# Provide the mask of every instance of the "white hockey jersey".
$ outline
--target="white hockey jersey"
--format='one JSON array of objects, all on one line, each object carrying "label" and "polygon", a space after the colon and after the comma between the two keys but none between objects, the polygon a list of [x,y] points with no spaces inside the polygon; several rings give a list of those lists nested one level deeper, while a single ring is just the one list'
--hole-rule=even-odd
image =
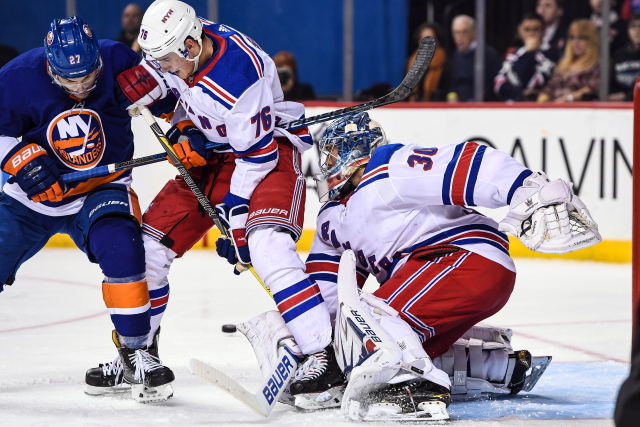
[{"label": "white hockey jersey", "polygon": [[357,254],[358,283],[362,285],[368,274],[373,273],[381,285],[402,265],[415,249],[441,244],[455,245],[494,261],[515,272],[515,265],[509,255],[509,242],[506,235],[498,231],[498,223],[466,206],[479,206],[494,208],[508,205],[514,192],[532,172],[505,153],[473,142],[465,142],[457,145],[449,145],[438,148],[425,148],[414,144],[408,145],[395,144],[382,146],[375,151],[356,190],[345,200],[328,202],[320,210],[317,221],[317,229],[308,259],[306,272],[320,285],[325,300],[330,306],[334,301],[339,259],[344,250],[351,249]]},{"label": "white hockey jersey", "polygon": [[163,97],[170,91],[180,100],[173,121],[190,120],[213,142],[229,144],[237,156],[236,167],[231,180],[230,197],[225,198],[225,203],[233,205],[248,203],[255,188],[278,163],[278,152],[274,136],[286,136],[301,153],[313,145],[308,130],[294,135],[275,126],[304,117],[304,105],[284,100],[276,68],[272,60],[253,40],[232,28],[200,18],[206,35],[213,43],[216,49],[212,58],[199,69],[191,79],[183,80],[171,73],[163,74],[157,61],[147,60],[146,66],[153,69],[164,92]]}]

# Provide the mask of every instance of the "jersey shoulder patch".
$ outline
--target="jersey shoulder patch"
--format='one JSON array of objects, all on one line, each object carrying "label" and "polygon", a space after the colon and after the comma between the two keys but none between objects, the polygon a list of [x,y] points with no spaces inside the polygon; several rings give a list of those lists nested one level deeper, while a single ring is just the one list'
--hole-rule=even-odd
[{"label": "jersey shoulder patch", "polygon": [[[203,91],[227,108],[231,109],[244,92],[264,76],[264,63],[258,52],[258,48],[243,35],[234,30],[227,28],[228,32],[218,30],[212,31],[205,28],[205,33],[217,45],[218,51],[203,71],[203,76],[197,84]],[[217,23],[212,26],[221,27]]]}]

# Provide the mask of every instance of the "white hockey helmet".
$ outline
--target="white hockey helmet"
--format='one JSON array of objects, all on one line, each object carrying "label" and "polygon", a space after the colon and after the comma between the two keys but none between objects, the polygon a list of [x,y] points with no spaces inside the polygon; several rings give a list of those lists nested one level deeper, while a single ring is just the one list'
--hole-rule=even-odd
[{"label": "white hockey helmet", "polygon": [[185,39],[190,36],[202,46],[202,23],[191,6],[183,2],[175,0],[157,0],[149,6],[144,14],[138,38],[139,45],[144,53],[156,59],[160,58],[174,52],[185,58],[189,55],[184,43]]}]

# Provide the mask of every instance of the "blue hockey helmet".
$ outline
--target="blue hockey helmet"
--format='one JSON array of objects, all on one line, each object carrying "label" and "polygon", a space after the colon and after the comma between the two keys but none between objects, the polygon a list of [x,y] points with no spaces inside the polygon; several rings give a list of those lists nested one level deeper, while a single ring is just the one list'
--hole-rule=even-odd
[{"label": "blue hockey helmet", "polygon": [[[48,71],[52,78],[54,83],[67,92],[74,94],[84,94],[94,89],[98,82],[102,68],[102,62],[97,39],[88,25],[83,19],[75,16],[69,18],[53,20],[44,41],[44,45],[47,62]],[[74,79],[88,77],[84,80],[72,83],[61,81],[58,77],[66,79]]]},{"label": "blue hockey helmet", "polygon": [[348,182],[353,174],[361,167],[369,162],[371,154],[378,146],[386,144],[386,136],[378,122],[371,120],[366,112],[348,114],[332,122],[324,132],[319,141],[320,159],[320,174],[316,175],[318,194],[320,201],[337,200],[349,194],[357,186]]}]

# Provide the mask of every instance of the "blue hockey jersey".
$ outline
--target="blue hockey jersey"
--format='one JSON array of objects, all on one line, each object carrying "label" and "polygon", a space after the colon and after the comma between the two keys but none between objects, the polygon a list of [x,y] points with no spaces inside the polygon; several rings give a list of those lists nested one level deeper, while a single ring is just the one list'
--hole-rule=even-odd
[{"label": "blue hockey jersey", "polygon": [[[87,98],[81,101],[66,93],[53,83],[48,73],[44,48],[36,48],[19,56],[0,70],[0,162],[6,155],[17,143],[16,137],[42,146],[62,173],[85,170],[98,166],[132,159],[134,149],[130,115],[118,105],[114,93],[117,75],[137,64],[140,60],[136,53],[121,43],[107,40],[99,40],[99,47],[103,62],[102,74],[96,87]],[[73,214],[79,210],[85,195],[102,183],[117,181],[130,182],[130,171],[122,171],[107,176],[74,183],[61,202],[49,202],[35,203],[29,200],[16,183],[4,185],[3,190],[9,195],[39,213],[56,216]]]}]

